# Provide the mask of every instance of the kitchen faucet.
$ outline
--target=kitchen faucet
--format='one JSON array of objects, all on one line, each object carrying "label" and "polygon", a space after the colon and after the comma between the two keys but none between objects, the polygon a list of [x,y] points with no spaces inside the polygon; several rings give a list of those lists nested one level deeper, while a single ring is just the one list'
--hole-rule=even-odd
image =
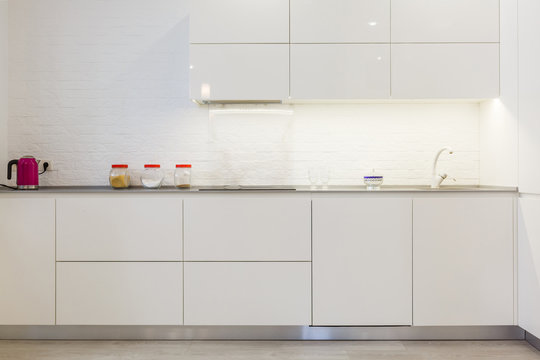
[{"label": "kitchen faucet", "polygon": [[437,174],[437,163],[440,156],[444,151],[448,151],[450,153],[448,154],[453,154],[453,149],[450,147],[446,146],[439,150],[436,155],[433,162],[431,188],[439,188],[441,184],[448,176],[446,173],[441,174]]}]

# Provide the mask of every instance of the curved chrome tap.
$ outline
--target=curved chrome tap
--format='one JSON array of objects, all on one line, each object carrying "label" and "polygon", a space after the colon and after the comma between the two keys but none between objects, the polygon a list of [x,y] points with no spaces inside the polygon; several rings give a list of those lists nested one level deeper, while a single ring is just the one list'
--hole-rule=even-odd
[{"label": "curved chrome tap", "polygon": [[431,188],[439,188],[441,184],[448,176],[446,173],[441,174],[437,174],[437,166],[438,160],[440,156],[444,151],[448,151],[450,153],[448,154],[453,154],[453,150],[451,147],[447,146],[439,150],[436,155],[433,161],[432,174],[432,179]]}]

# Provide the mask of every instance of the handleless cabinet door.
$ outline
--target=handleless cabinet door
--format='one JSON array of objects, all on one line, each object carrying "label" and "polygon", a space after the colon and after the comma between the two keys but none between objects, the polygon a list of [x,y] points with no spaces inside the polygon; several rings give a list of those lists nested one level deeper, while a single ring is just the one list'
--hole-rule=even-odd
[{"label": "handleless cabinet door", "polygon": [[313,325],[328,325],[332,326],[345,325],[412,325],[412,200],[405,198],[355,198],[313,199]]},{"label": "handleless cabinet door", "polygon": [[311,263],[307,262],[280,263],[262,262],[243,263],[239,262],[217,262],[211,263],[203,262],[187,263],[185,265],[185,325],[277,325],[281,326],[290,325],[311,325]]},{"label": "handleless cabinet door", "polygon": [[376,44],[292,44],[291,49],[291,98],[296,99],[346,99],[371,98],[379,99],[390,98],[390,45]]},{"label": "handleless cabinet door", "polygon": [[128,198],[110,198],[62,198],[57,200],[57,261],[182,261],[182,200],[176,199]]},{"label": "handleless cabinet door", "polygon": [[182,264],[178,262],[164,262],[160,263],[144,262],[58,262],[57,267],[57,325],[182,325]]},{"label": "handleless cabinet door", "polygon": [[499,96],[499,44],[392,44],[392,97],[399,99],[412,99],[416,98],[425,99],[448,98],[459,99],[474,98],[472,99],[495,98]]},{"label": "handleless cabinet door", "polygon": [[538,274],[540,274],[540,199],[536,197],[531,196],[519,199],[518,236],[518,262],[519,266],[518,271],[518,290],[519,326],[536,337],[540,337],[540,278]]},{"label": "handleless cabinet door", "polygon": [[499,42],[499,0],[392,0],[392,42]]},{"label": "handleless cabinet door", "polygon": [[202,198],[195,199],[185,199],[185,241],[184,248],[186,261],[311,261],[311,201],[307,198],[236,198],[232,197],[212,198]]},{"label": "handleless cabinet door", "polygon": [[190,27],[190,43],[289,43],[289,0],[191,0]]},{"label": "handleless cabinet door", "polygon": [[390,42],[390,0],[290,0],[291,43],[357,43]]},{"label": "handleless cabinet door", "polygon": [[414,199],[414,276],[414,317],[413,324],[417,326],[471,326],[514,325],[514,222],[513,197],[495,197],[493,198],[430,198]]},{"label": "handleless cabinet door", "polygon": [[289,44],[241,44],[213,45],[197,44],[190,46],[190,98],[198,101],[215,100],[280,100],[287,99],[289,94]]},{"label": "handleless cabinet door", "polygon": [[[538,99],[540,92],[540,43],[539,39],[540,29],[540,0],[519,0],[519,7],[519,92],[519,190],[523,193],[540,194],[540,123],[539,119],[540,109],[540,103]],[[540,332],[535,335],[540,337]]]},{"label": "handleless cabinet door", "polygon": [[54,252],[55,242],[55,228],[54,224],[55,212],[54,199],[41,199],[37,198],[25,199],[21,197],[0,200],[0,325],[55,325],[55,312],[54,308],[55,298],[55,256]]}]

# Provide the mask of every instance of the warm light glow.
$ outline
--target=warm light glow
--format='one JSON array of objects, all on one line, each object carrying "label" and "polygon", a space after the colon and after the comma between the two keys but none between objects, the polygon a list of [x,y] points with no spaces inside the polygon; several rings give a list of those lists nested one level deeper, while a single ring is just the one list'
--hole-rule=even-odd
[{"label": "warm light glow", "polygon": [[276,115],[287,115],[289,116],[294,114],[294,110],[280,109],[274,109],[252,108],[230,108],[226,109],[212,109],[209,111],[211,116],[218,115],[229,115],[233,114],[237,115],[246,114],[253,114]]},{"label": "warm light glow", "polygon": [[211,91],[211,89],[210,84],[203,83],[202,85],[201,83],[201,97],[203,100],[207,100],[210,99]]}]

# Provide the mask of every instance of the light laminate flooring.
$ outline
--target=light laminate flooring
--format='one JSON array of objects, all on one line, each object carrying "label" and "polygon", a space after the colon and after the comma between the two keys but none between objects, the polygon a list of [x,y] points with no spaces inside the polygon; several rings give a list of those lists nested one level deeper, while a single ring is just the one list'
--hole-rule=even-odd
[{"label": "light laminate flooring", "polygon": [[301,360],[305,359],[328,360],[441,360],[527,360],[540,359],[540,352],[524,341],[93,341],[4,341],[0,342],[0,360],[40,359],[71,360],[140,360],[144,359],[161,360],[214,360],[275,360],[282,359]]}]

